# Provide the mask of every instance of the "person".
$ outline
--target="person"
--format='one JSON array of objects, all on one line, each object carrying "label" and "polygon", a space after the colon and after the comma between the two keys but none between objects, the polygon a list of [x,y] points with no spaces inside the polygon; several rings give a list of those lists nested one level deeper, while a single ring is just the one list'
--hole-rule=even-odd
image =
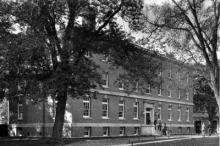
[{"label": "person", "polygon": [[162,125],[161,121],[159,119],[158,130],[161,131]]},{"label": "person", "polygon": [[211,124],[209,123],[207,127],[207,130],[209,131],[207,131],[209,136],[211,136]]},{"label": "person", "polygon": [[156,131],[157,124],[157,120],[155,118],[154,123],[155,129]]},{"label": "person", "polygon": [[204,121],[201,126],[202,137],[203,136],[205,136],[205,126]]},{"label": "person", "polygon": [[164,126],[162,131],[163,135],[167,135],[167,127],[165,122],[164,125]]}]

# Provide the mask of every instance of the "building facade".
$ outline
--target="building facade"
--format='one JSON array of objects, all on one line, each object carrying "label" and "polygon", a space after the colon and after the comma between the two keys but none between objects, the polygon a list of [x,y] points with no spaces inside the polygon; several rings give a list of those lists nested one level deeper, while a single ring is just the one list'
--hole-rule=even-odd
[{"label": "building facade", "polygon": [[[161,133],[157,128],[155,130],[155,123],[161,123],[163,128],[165,123],[171,133],[176,134],[185,134],[194,133],[193,108],[193,92],[191,74],[191,68],[186,65],[177,62],[163,57],[158,57],[162,64],[161,71],[157,74],[162,80],[161,84],[157,87],[149,85],[148,83],[145,92],[139,91],[138,83],[137,82],[136,90],[131,93],[127,93],[123,82],[115,83],[122,71],[120,68],[115,68],[110,65],[108,56],[93,55],[93,60],[100,65],[100,72],[103,76],[103,84],[101,88],[92,89],[93,96],[86,96],[82,98],[76,98],[68,97],[68,99],[66,107],[65,120],[63,132],[64,137],[95,137],[118,136],[156,135]],[[46,101],[40,103],[34,104],[30,101],[10,101],[10,119],[11,135],[24,136],[51,136],[54,121],[56,101],[49,97]],[[88,55],[87,57],[92,57]]]}]

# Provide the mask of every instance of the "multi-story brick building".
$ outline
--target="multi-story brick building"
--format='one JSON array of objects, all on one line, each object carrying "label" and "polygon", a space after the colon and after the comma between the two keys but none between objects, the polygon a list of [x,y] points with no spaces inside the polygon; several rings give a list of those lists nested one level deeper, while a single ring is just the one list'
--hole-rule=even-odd
[{"label": "multi-story brick building", "polygon": [[[168,128],[173,133],[190,133],[194,132],[193,113],[193,98],[192,80],[190,75],[191,69],[189,66],[182,64],[177,61],[163,57],[158,57],[162,64],[161,72],[158,75],[162,80],[161,84],[157,87],[148,84],[144,93],[139,91],[138,84],[136,90],[131,93],[127,93],[124,89],[125,87],[123,82],[118,83],[114,82],[117,80],[122,69],[108,68],[111,66],[108,62],[108,56],[93,55],[93,60],[102,67],[99,67],[104,79],[103,88],[97,88],[92,90],[96,98],[86,96],[83,98],[73,98],[69,97],[66,107],[64,130],[64,136],[71,137],[91,137],[114,136],[147,135],[151,135],[158,134],[154,127],[154,121],[157,120],[157,123],[161,122],[163,127],[165,122]],[[55,101],[48,97],[48,101],[43,103],[33,104],[30,101],[10,102],[10,124],[15,135],[34,136],[42,136],[45,126],[45,136],[51,136],[55,113]]]}]

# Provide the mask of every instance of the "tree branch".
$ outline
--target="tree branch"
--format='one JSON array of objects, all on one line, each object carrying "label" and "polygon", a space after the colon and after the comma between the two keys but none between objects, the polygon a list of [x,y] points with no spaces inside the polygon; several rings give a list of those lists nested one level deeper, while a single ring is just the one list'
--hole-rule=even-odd
[{"label": "tree branch", "polygon": [[122,0],[120,5],[119,6],[115,11],[116,12],[113,12],[103,24],[97,29],[96,33],[98,33],[109,23],[112,19],[121,9],[123,5],[124,1],[125,0]]}]

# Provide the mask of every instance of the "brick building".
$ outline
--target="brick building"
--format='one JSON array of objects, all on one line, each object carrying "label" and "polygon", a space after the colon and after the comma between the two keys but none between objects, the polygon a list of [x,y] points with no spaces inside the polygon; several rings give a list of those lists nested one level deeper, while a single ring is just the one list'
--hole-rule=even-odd
[{"label": "brick building", "polygon": [[[83,98],[73,98],[69,97],[67,103],[65,116],[64,131],[63,133],[65,137],[96,137],[109,136],[154,135],[158,134],[158,130],[155,130],[154,125],[154,121],[161,122],[163,127],[165,122],[170,131],[175,134],[179,133],[183,134],[194,132],[193,112],[193,97],[192,80],[190,75],[191,71],[190,67],[173,60],[162,57],[157,57],[162,63],[161,72],[157,75],[162,78],[161,84],[157,87],[147,84],[147,88],[144,93],[139,91],[138,84],[136,90],[128,94],[124,89],[125,87],[123,82],[116,84],[115,82],[122,70],[110,67],[108,60],[109,56],[93,55],[93,60],[102,67],[99,72],[103,74],[103,88],[97,88],[92,90],[96,98],[86,96]],[[18,102],[14,101],[10,101],[10,123],[12,134],[16,135],[31,136],[43,136],[43,127],[45,127],[45,136],[51,136],[55,114],[55,107],[56,101],[49,97],[48,100],[42,103],[34,104],[27,100]]]}]

